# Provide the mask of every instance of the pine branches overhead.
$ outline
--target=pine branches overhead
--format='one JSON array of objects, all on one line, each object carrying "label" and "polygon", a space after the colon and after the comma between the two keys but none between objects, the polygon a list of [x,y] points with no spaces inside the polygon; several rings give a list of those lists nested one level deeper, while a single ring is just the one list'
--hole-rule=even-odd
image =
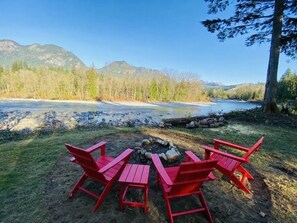
[{"label": "pine branches overhead", "polygon": [[[234,8],[234,14],[228,18],[223,18],[207,19],[201,22],[211,33],[217,33],[217,36],[220,41],[225,41],[226,39],[233,38],[239,35],[247,35],[246,41],[246,45],[250,46],[256,43],[270,42],[271,40],[272,27],[273,23],[274,0],[257,0],[253,1],[249,0],[237,0],[235,4],[231,4],[232,2],[228,0],[205,0],[208,4],[208,14],[217,14],[224,11],[232,5]],[[291,58],[296,59],[297,45],[296,38],[297,40],[297,0],[285,0],[285,7],[283,17],[283,26],[281,36],[281,51]]]}]

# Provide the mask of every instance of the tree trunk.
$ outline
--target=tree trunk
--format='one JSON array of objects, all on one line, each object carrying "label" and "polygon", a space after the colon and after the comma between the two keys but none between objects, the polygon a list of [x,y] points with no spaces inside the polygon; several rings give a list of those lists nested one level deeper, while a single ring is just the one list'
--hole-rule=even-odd
[{"label": "tree trunk", "polygon": [[267,73],[267,77],[265,89],[264,102],[263,108],[264,112],[271,112],[275,113],[278,112],[278,108],[276,102],[276,96],[277,78],[277,74],[279,61],[279,57],[281,42],[282,23],[283,17],[283,13],[285,5],[285,0],[275,0],[274,14],[273,23],[271,43],[269,61]]}]

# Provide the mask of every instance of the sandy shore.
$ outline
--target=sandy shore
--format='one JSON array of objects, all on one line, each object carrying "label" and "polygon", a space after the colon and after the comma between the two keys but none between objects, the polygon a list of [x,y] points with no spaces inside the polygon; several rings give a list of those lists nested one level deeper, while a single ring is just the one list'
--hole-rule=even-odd
[{"label": "sandy shore", "polygon": [[58,100],[42,99],[34,99],[18,98],[0,98],[0,100],[7,101],[20,101],[37,102],[49,102],[66,103],[78,103],[93,104],[97,104],[101,102],[96,101],[88,101],[72,100]]},{"label": "sandy shore", "polygon": [[112,105],[117,105],[132,106],[146,107],[147,106],[157,106],[159,105],[155,104],[148,102],[144,102],[134,101],[130,102],[126,101],[120,101],[116,102],[110,101],[102,101],[102,103],[104,103]]}]

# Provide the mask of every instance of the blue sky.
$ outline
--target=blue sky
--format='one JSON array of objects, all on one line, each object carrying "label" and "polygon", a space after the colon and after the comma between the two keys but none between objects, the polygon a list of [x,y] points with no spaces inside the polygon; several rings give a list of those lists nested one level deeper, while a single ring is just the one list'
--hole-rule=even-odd
[{"label": "blue sky", "polygon": [[[228,84],[250,83],[265,82],[269,52],[269,44],[257,45],[250,47],[244,46],[244,38],[240,37],[223,42],[219,42],[215,34],[211,34],[201,25],[200,21],[214,16],[207,14],[206,3],[202,0],[79,0],[0,0],[1,11],[0,16],[0,39],[11,39],[23,45],[28,45],[33,43],[46,44],[50,43],[58,45],[75,54],[88,66],[93,65],[99,68],[113,61],[124,60],[133,65],[163,70],[172,70],[182,74],[186,73],[205,81],[213,81]],[[297,62],[281,54],[279,68],[279,79],[288,67],[297,72]]]}]

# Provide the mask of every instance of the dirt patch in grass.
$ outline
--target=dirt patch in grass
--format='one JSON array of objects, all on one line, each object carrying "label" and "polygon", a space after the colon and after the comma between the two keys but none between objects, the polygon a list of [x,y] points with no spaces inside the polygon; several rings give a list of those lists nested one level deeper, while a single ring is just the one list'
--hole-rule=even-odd
[{"label": "dirt patch in grass", "polygon": [[[155,170],[152,163],[149,181],[149,190],[148,213],[147,215],[139,208],[126,207],[122,213],[119,209],[119,185],[117,182],[105,200],[103,204],[97,212],[93,214],[92,210],[96,203],[95,199],[80,191],[71,200],[67,195],[82,173],[82,171],[79,166],[69,162],[70,156],[66,151],[57,161],[54,168],[49,174],[45,189],[44,187],[45,201],[43,207],[48,214],[44,222],[95,222],[118,223],[129,222],[133,223],[142,222],[167,222],[167,212],[161,190],[155,188]],[[248,183],[248,187],[253,191],[253,195],[246,195],[234,186],[217,171],[214,172],[217,177],[215,181],[205,183],[202,189],[215,222],[277,222],[272,213],[272,199],[268,188],[264,180],[265,177],[251,166],[249,163],[246,167],[254,176],[255,180]],[[162,130],[148,130],[144,132],[132,132],[111,134],[96,138],[91,142],[83,142],[78,146],[87,147],[99,141],[103,140],[108,142],[107,151],[107,155],[116,156],[122,152],[125,148],[134,147],[135,143],[140,141],[145,138],[154,137],[171,140],[182,150],[191,150],[195,152],[198,156],[203,157],[199,144],[206,144],[201,139],[189,136]],[[199,201],[194,197],[189,197],[186,199],[178,199],[173,201],[173,210],[181,210],[190,208]],[[203,214],[193,214],[176,217],[174,222],[208,222]],[[93,181],[89,181],[86,185],[87,188],[95,192],[101,191],[101,186]],[[141,199],[141,192],[132,190],[129,196],[134,199]],[[129,163],[134,163],[138,162],[134,154]]]}]

